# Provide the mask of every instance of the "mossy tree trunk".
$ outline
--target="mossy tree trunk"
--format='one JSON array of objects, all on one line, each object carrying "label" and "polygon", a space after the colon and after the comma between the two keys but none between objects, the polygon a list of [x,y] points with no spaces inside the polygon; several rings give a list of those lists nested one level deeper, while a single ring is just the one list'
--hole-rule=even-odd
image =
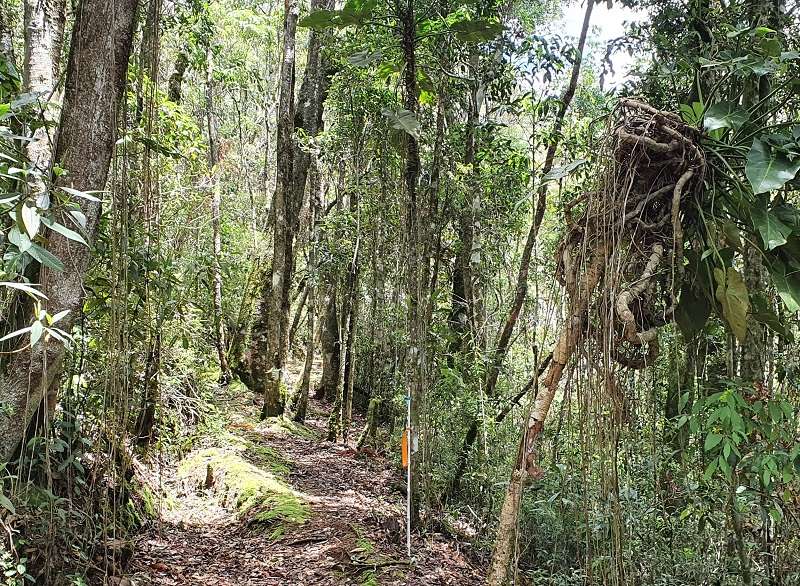
[{"label": "mossy tree trunk", "polygon": [[377,432],[379,411],[381,404],[381,400],[376,397],[371,398],[368,406],[365,426],[360,435],[357,442],[356,449],[361,449],[368,446],[375,447]]}]

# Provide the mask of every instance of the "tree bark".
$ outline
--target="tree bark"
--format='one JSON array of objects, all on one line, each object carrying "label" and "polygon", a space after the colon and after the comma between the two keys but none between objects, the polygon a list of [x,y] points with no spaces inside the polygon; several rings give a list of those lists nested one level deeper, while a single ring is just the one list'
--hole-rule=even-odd
[{"label": "tree bark", "polygon": [[[271,216],[274,221],[274,247],[270,281],[265,284],[259,317],[254,328],[253,377],[256,389],[265,395],[261,418],[282,413],[281,384],[289,344],[289,318],[291,307],[289,296],[294,269],[294,241],[299,229],[300,217],[311,158],[293,139],[295,128],[303,128],[309,136],[316,136],[322,127],[323,107],[330,83],[329,68],[321,50],[322,39],[320,31],[311,31],[309,39],[306,71],[298,96],[298,103],[294,105],[295,71],[295,48],[298,13],[297,0],[285,0],[284,45],[281,69],[277,140],[277,176]],[[332,0],[313,0],[311,10],[332,7]]]},{"label": "tree bark", "polygon": [[540,477],[542,473],[536,462],[536,445],[558,388],[564,369],[584,335],[589,303],[593,293],[603,277],[608,260],[606,251],[601,248],[595,252],[586,272],[586,280],[582,288],[571,301],[571,310],[559,336],[541,388],[537,392],[524,435],[521,440],[517,457],[508,486],[498,526],[490,573],[487,582],[490,586],[499,586],[506,583],[513,550],[513,544],[524,486],[528,480]]},{"label": "tree bark", "polygon": [[258,317],[253,329],[253,350],[252,365],[254,390],[263,395],[262,419],[281,414],[285,408],[281,390],[288,343],[289,297],[293,267],[293,227],[296,219],[292,216],[294,206],[292,184],[294,172],[295,147],[293,143],[295,107],[294,103],[296,34],[299,10],[297,0],[285,0],[284,26],[277,133],[277,174],[271,214],[274,220],[273,258],[267,280],[264,284]]},{"label": "tree bark", "polygon": [[317,218],[320,210],[319,189],[320,179],[318,170],[315,164],[310,177],[310,195],[309,240],[308,271],[309,275],[306,287],[308,310],[308,327],[303,374],[298,388],[295,393],[292,407],[293,419],[298,422],[304,422],[307,410],[309,396],[311,372],[313,364],[315,351],[316,303],[316,287],[317,271],[316,258],[317,236]]},{"label": "tree bark", "polygon": [[[59,80],[65,19],[65,0],[25,0],[24,11],[25,38],[24,77],[24,91],[39,95],[42,117],[45,122],[51,123],[55,121],[53,109],[49,106],[61,102],[56,91]],[[30,162],[45,175],[49,172],[53,150],[53,134],[49,124],[45,124],[35,130],[31,141],[26,144],[26,151]],[[33,187],[37,196],[45,191],[44,180],[38,180]],[[47,207],[45,203],[40,199],[41,207]]]},{"label": "tree bark", "polygon": [[309,295],[309,287],[305,286],[299,300],[289,332],[288,344],[290,349],[294,348],[296,338],[296,334],[301,322],[303,310],[307,303]]},{"label": "tree bark", "polygon": [[[49,175],[52,163],[54,132],[52,126],[56,119],[54,108],[60,106],[61,97],[57,90],[61,66],[61,56],[65,19],[65,0],[24,0],[24,15],[25,43],[23,91],[39,95],[40,114],[43,124],[33,132],[32,139],[25,146],[26,154],[31,165],[38,170],[39,175],[32,175],[28,187],[38,208],[45,209],[50,208],[50,200],[44,178]],[[58,384],[56,380],[47,390],[46,410],[42,411],[50,419],[55,409],[58,393]]]},{"label": "tree bark", "polygon": [[13,32],[12,25],[9,21],[8,15],[12,12],[9,4],[9,0],[0,0],[0,55],[4,58],[6,62],[12,65],[14,69],[17,69],[17,63],[14,49]]},{"label": "tree bark", "polygon": [[375,447],[375,443],[377,432],[379,411],[381,404],[381,399],[375,397],[371,398],[368,406],[365,425],[358,439],[356,449],[360,450],[365,447],[370,446]]},{"label": "tree bark", "polygon": [[[82,191],[105,189],[110,161],[116,139],[118,108],[124,91],[138,0],[83,0],[77,10],[67,71],[64,103],[54,159],[71,173],[59,178],[57,184]],[[8,408],[0,418],[0,460],[8,461],[23,437],[28,422],[40,403],[43,393],[61,372],[64,346],[55,340],[42,340],[32,350],[15,354],[0,382],[0,402]],[[69,331],[81,307],[84,295],[83,281],[91,255],[90,249],[59,234],[51,233],[46,249],[65,263],[64,272],[41,267],[41,291],[47,296],[46,307],[50,315],[66,309],[70,312],[58,325]],[[101,211],[101,203],[80,199],[77,202],[86,218],[85,236],[90,246],[95,242]]]},{"label": "tree bark", "polygon": [[[419,433],[420,403],[422,399],[423,385],[425,342],[424,320],[425,314],[422,307],[422,280],[423,262],[420,214],[417,190],[421,167],[418,140],[413,134],[405,133],[406,148],[403,175],[403,186],[407,201],[408,253],[409,276],[408,281],[409,333],[409,387],[407,392],[410,400],[409,458],[408,463],[411,482],[411,518],[413,525],[418,522],[419,515],[418,474],[414,448]],[[404,109],[416,114],[418,108],[418,94],[416,62],[416,23],[413,0],[405,0],[398,4],[401,51],[405,65],[403,75]]]},{"label": "tree bark", "polygon": [[332,401],[336,396],[336,390],[341,364],[341,344],[337,306],[336,292],[334,288],[329,295],[329,299],[325,314],[321,340],[323,365],[323,369],[320,384],[314,396],[318,399]]}]

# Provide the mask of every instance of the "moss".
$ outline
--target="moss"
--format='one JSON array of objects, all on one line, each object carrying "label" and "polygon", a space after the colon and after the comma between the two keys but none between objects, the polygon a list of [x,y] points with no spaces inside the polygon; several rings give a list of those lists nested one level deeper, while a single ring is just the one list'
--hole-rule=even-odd
[{"label": "moss", "polygon": [[197,370],[196,373],[197,379],[199,383],[216,384],[220,380],[221,376],[221,372],[218,366],[209,366],[202,369]]},{"label": "moss", "polygon": [[[179,479],[199,487],[204,487],[209,466],[214,478],[213,488],[225,505],[235,510],[240,519],[251,518],[256,521],[271,524],[287,523],[302,524],[309,518],[308,506],[295,491],[279,479],[278,474],[258,466],[245,459],[247,447],[244,441],[227,448],[207,448],[196,452],[188,457],[179,465],[178,472]],[[260,453],[264,454],[268,448],[260,446]]]},{"label": "moss", "polygon": [[236,379],[228,384],[227,392],[230,396],[237,397],[246,396],[251,393],[250,389],[241,381]]},{"label": "moss", "polygon": [[357,549],[361,552],[366,555],[372,555],[375,551],[375,546],[373,542],[361,536],[356,543]]},{"label": "moss", "polygon": [[369,570],[362,575],[361,582],[361,586],[379,586],[379,582],[378,582],[376,574],[373,570]]},{"label": "moss", "polygon": [[141,498],[143,512],[149,519],[155,519],[158,515],[158,505],[156,497],[152,490],[146,484],[137,483],[138,492]]},{"label": "moss", "polygon": [[138,527],[143,525],[146,521],[156,519],[159,514],[159,502],[157,497],[151,488],[146,484],[136,479],[134,479],[127,484],[126,492],[128,496],[125,502],[125,510],[126,516],[123,524],[130,527]]},{"label": "moss", "polygon": [[275,434],[288,434],[314,441],[318,439],[316,433],[308,427],[283,416],[268,418],[259,425],[258,429],[264,431]]},{"label": "moss", "polygon": [[288,462],[274,449],[259,442],[261,438],[260,434],[251,434],[252,441],[246,441],[246,446],[244,455],[248,461],[261,468],[268,469],[277,476],[284,477],[288,476],[290,469]]}]

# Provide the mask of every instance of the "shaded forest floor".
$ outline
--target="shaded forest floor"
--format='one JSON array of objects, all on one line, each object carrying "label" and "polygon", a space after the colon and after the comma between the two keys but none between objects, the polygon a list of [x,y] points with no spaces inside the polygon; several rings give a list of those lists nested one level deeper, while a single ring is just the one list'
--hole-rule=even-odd
[{"label": "shaded forest floor", "polygon": [[[193,450],[177,464],[160,472],[160,482],[167,497],[161,499],[159,521],[138,539],[128,575],[135,586],[207,585],[393,585],[397,584],[460,585],[482,584],[485,573],[467,555],[464,544],[437,533],[413,534],[413,560],[405,556],[403,475],[391,461],[373,453],[358,453],[339,444],[324,441],[329,406],[311,400],[305,427],[280,419],[259,422],[253,415],[258,411],[251,394],[235,386],[220,397],[221,428],[196,442]],[[364,422],[357,415],[348,434],[354,444]]]}]

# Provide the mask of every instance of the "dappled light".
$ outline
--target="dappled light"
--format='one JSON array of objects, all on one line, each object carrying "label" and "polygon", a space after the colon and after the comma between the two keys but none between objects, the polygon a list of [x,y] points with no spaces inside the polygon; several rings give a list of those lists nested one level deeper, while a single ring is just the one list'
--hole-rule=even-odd
[{"label": "dappled light", "polygon": [[800,580],[800,4],[761,0],[0,0],[0,586],[680,586],[791,586]]}]

